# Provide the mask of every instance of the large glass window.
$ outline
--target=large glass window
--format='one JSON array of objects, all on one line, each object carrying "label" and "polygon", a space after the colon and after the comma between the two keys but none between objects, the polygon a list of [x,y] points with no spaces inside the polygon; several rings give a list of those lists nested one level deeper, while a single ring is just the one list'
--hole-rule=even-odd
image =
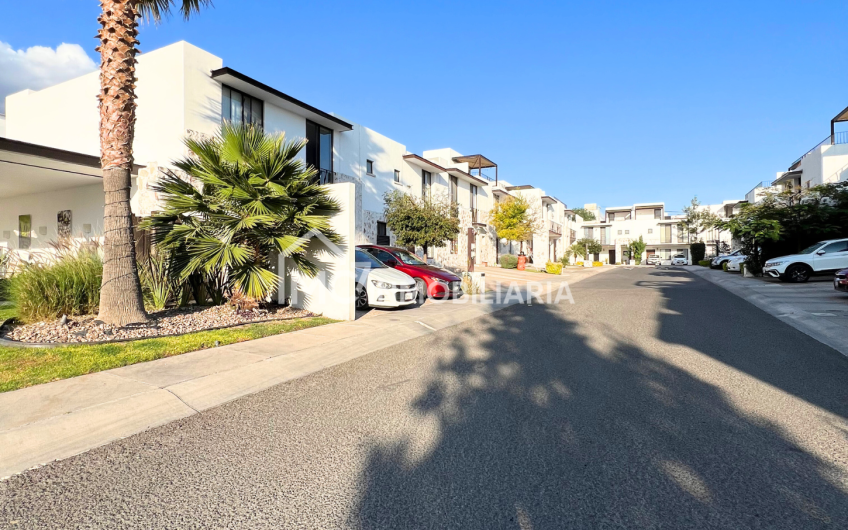
[{"label": "large glass window", "polygon": [[307,141],[306,150],[306,162],[321,172],[323,177],[330,175],[333,171],[333,130],[308,120],[306,122],[306,137]]},{"label": "large glass window", "polygon": [[432,177],[430,172],[422,169],[422,198],[426,199],[430,196],[430,192],[432,183]]},{"label": "large glass window", "polygon": [[241,92],[225,85],[222,85],[222,119],[236,124],[243,123],[251,123],[261,128],[264,126],[264,105],[263,101]]}]

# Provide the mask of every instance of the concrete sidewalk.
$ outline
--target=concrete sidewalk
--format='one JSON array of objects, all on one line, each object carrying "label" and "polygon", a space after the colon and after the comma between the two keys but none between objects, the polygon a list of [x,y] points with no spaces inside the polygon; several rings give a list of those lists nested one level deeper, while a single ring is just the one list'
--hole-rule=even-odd
[{"label": "concrete sidewalk", "polygon": [[792,284],[758,278],[744,278],[740,275],[719,270],[713,270],[701,267],[686,267],[689,271],[733,293],[802,332],[848,356],[848,295],[834,291],[831,281],[812,281],[802,284]]},{"label": "concrete sidewalk", "polygon": [[[508,287],[505,283],[501,291],[446,301],[430,301],[415,309],[371,312],[354,322],[343,322],[133,365],[0,394],[0,477],[6,477],[53,460],[65,458],[144,430],[195,414],[238,398],[364,355],[519,303],[527,298],[527,281],[550,282],[555,293],[563,282],[574,283],[610,268],[597,268],[569,272],[560,277],[536,273],[532,279],[515,274],[521,298],[504,296]],[[498,277],[510,278],[510,271],[499,271]]]}]

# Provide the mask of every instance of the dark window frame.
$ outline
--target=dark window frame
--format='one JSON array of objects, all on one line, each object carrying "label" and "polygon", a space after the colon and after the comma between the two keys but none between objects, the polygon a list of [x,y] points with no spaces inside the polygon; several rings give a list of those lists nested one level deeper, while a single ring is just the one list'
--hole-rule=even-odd
[{"label": "dark window frame", "polygon": [[369,159],[366,159],[366,174],[369,175],[374,175],[374,161]]},{"label": "dark window frame", "polygon": [[429,198],[432,186],[432,173],[426,170],[422,170],[422,198],[425,199]]},{"label": "dark window frame", "polygon": [[395,169],[394,172],[394,182],[399,183],[401,182],[401,174],[400,170]]},{"label": "dark window frame", "polygon": [[[261,129],[264,129],[264,101],[222,83],[222,104],[221,115],[222,121],[228,121],[235,124],[248,123],[252,123]],[[233,94],[238,94],[241,101],[241,116],[234,120],[232,114],[233,108],[232,104],[233,98]],[[259,115],[258,120],[254,119],[254,113]],[[258,113],[254,111],[258,103]],[[246,116],[249,119],[245,120]]]}]

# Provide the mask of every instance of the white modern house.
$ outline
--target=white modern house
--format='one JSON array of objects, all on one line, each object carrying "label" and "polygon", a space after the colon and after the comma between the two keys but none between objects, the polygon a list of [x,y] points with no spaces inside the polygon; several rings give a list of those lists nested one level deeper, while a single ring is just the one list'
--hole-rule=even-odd
[{"label": "white modern house", "polygon": [[770,184],[779,191],[806,189],[818,185],[842,182],[848,180],[848,131],[837,132],[834,124],[848,121],[848,107],[832,118],[830,125],[831,132],[826,138],[793,162],[786,171],[777,172],[775,180]]},{"label": "white modern house", "polygon": [[[457,239],[441,249],[427,249],[438,264],[463,271],[474,264],[496,264],[499,254],[508,251],[509,242],[499,242],[487,220],[493,204],[514,192],[531,195],[543,214],[547,228],[529,243],[539,261],[560,256],[574,234],[573,218],[564,203],[535,188],[509,190],[509,184],[498,180],[497,165],[483,155],[463,155],[448,147],[411,154],[404,145],[360,124],[320,109],[223,64],[224,60],[185,41],[139,55],[137,69],[137,118],[133,148],[136,163],[131,202],[133,213],[141,219],[160,209],[159,196],[150,188],[162,171],[187,154],[182,140],[187,137],[201,137],[216,134],[223,120],[256,123],[269,132],[310,140],[301,156],[318,170],[322,184],[353,183],[355,188],[353,244],[391,244],[395,242],[383,219],[384,195],[393,190],[419,195],[444,196],[456,204],[462,229]],[[99,168],[99,115],[96,97],[99,91],[99,72],[94,72],[38,91],[26,90],[6,97],[5,141],[0,146],[0,246],[18,252],[25,260],[60,238],[96,238],[102,235],[103,196]]]},{"label": "white modern house", "polygon": [[[685,229],[681,229],[679,225],[684,216],[678,215],[667,215],[663,201],[606,208],[602,216],[596,204],[587,204],[583,207],[596,214],[596,220],[581,223],[579,237],[598,240],[603,248],[602,252],[589,257],[593,260],[611,264],[626,263],[632,258],[629,245],[640,238],[647,244],[643,259],[655,255],[665,259],[677,254],[682,254],[690,259],[689,244],[695,241]],[[710,229],[696,237],[707,245],[707,255],[714,253],[718,241],[733,245],[729,232]],[[705,205],[701,207],[724,219],[738,212],[738,206],[745,201],[736,200],[714,205]]]}]

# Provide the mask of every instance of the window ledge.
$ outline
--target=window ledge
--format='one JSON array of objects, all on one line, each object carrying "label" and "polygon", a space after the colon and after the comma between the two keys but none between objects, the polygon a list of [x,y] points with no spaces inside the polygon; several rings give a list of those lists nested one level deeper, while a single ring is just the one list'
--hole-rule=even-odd
[{"label": "window ledge", "polygon": [[365,175],[367,176],[374,177],[377,175],[373,173],[368,173],[366,172]]}]

